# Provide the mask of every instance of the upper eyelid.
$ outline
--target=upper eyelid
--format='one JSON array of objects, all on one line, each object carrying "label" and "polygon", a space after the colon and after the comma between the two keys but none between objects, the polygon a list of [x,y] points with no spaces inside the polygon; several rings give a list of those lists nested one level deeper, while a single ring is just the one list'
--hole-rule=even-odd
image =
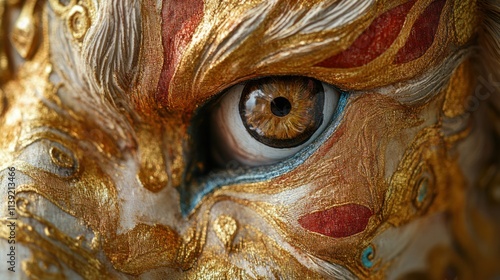
[{"label": "upper eyelid", "polygon": [[189,215],[197,206],[205,196],[219,188],[225,186],[247,183],[252,183],[275,178],[292,171],[301,165],[319,149],[335,132],[343,120],[343,117],[351,97],[351,93],[346,91],[340,91],[338,103],[333,115],[322,132],[310,143],[306,145],[296,153],[290,157],[269,166],[259,166],[251,167],[239,166],[235,169],[212,172],[195,183],[188,185],[188,189],[184,189],[181,193],[181,209],[184,216]]}]

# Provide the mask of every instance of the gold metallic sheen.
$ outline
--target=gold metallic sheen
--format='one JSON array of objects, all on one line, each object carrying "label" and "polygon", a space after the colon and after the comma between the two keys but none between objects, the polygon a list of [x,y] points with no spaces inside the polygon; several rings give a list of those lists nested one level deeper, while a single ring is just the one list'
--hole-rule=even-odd
[{"label": "gold metallic sheen", "polygon": [[74,38],[78,40],[82,40],[90,26],[90,20],[89,15],[87,11],[83,6],[76,5],[71,8],[67,17],[67,25],[72,34]]},{"label": "gold metallic sheen", "polygon": [[19,17],[16,22],[13,30],[11,39],[14,46],[19,54],[24,58],[31,58],[35,50],[37,32],[39,21],[37,13],[35,13],[35,7],[38,1],[39,0],[26,0]]},{"label": "gold metallic sheen", "polygon": [[221,215],[214,221],[213,228],[217,236],[224,245],[227,250],[229,251],[236,233],[237,233],[238,225],[236,221],[231,216]]},{"label": "gold metallic sheen", "polygon": [[[450,264],[459,268],[462,277],[473,275],[483,279],[491,278],[500,260],[499,227],[478,209],[470,209],[467,198],[468,184],[456,153],[457,145],[473,133],[472,121],[458,131],[444,132],[444,120],[464,115],[464,103],[474,87],[470,62],[465,62],[454,71],[448,85],[425,104],[405,105],[379,89],[385,86],[399,87],[432,69],[470,41],[475,30],[474,12],[476,1],[446,1],[433,45],[422,57],[401,65],[393,64],[394,58],[409,38],[412,26],[434,0],[417,0],[396,40],[385,53],[366,65],[350,69],[328,69],[314,65],[348,48],[376,17],[407,0],[379,0],[363,14],[342,26],[309,34],[299,32],[278,40],[267,32],[281,17],[284,4],[289,10],[312,9],[323,1],[282,1],[266,10],[266,18],[234,46],[224,46],[250,10],[275,1],[204,1],[202,20],[175,67],[165,107],[159,109],[155,98],[164,56],[162,44],[161,9],[154,0],[141,2],[142,30],[137,84],[126,93],[138,117],[130,121],[137,147],[122,147],[111,132],[101,128],[99,119],[86,118],[63,101],[60,95],[65,85],[52,83],[53,67],[50,46],[47,3],[80,47],[95,18],[94,1],[70,0],[66,5],[57,0],[25,0],[11,36],[14,47],[25,60],[13,76],[9,74],[6,33],[0,33],[0,73],[5,80],[0,83],[0,171],[12,165],[26,182],[17,187],[19,220],[17,230],[18,242],[30,251],[30,258],[22,261],[21,269],[29,278],[64,279],[66,268],[87,279],[158,276],[162,278],[209,279],[244,279],[261,278],[322,279],[328,276],[318,271],[315,261],[337,266],[360,278],[384,279],[393,268],[394,261],[376,262],[369,269],[360,261],[364,248],[374,246],[374,239],[388,229],[404,226],[439,213],[449,218],[453,245],[463,256],[448,248],[436,247],[428,256],[428,272],[410,275],[440,278]],[[198,155],[193,147],[200,142],[189,132],[193,127],[192,117],[205,102],[226,88],[239,82],[267,75],[304,75],[356,92],[351,95],[337,127],[330,137],[296,168],[273,178],[223,186],[206,195],[186,218],[178,210],[166,224],[144,216],[125,217],[123,192],[126,186],[150,198],[178,199],[184,185],[196,180],[189,171]],[[332,238],[305,229],[297,222],[297,217],[354,202],[374,212],[363,231],[345,238]],[[60,224],[49,221],[33,208],[40,199],[56,207],[79,222],[88,235],[69,236]],[[498,168],[487,171],[478,188],[487,194],[489,203],[500,204]],[[30,148],[44,145],[46,149],[37,156],[46,160],[51,169],[29,161],[25,154]],[[393,164],[393,173],[385,174],[392,156],[386,153],[393,147],[400,147],[401,155]],[[0,16],[7,10],[16,1],[0,0]],[[4,242],[9,234],[7,226],[1,226],[0,237]],[[485,248],[477,246],[476,240],[486,241],[491,246]],[[158,207],[146,199],[140,207]],[[318,46],[321,40],[336,38],[327,45]],[[123,182],[122,174],[131,175],[132,182]],[[133,225],[122,225],[128,219],[132,219]],[[0,32],[6,31],[2,21]]]},{"label": "gold metallic sheen", "polygon": [[472,37],[477,29],[478,21],[477,17],[478,13],[477,8],[477,0],[454,0],[453,8],[454,36],[454,40],[455,44],[459,45],[463,45],[467,43]]},{"label": "gold metallic sheen", "polygon": [[[7,43],[3,43],[8,41],[7,27],[8,28],[7,4],[7,0],[0,0],[0,41],[2,42],[0,45],[0,84],[1,84],[10,78],[11,73],[10,64],[10,59],[7,53],[8,47]],[[1,114],[1,109],[0,112]]]},{"label": "gold metallic sheen", "polygon": [[443,107],[444,115],[449,118],[454,118],[463,115],[466,111],[466,103],[468,99],[473,92],[475,88],[475,79],[472,72],[472,66],[469,60],[467,60],[458,67],[453,73],[451,77],[445,93],[446,97]]},{"label": "gold metallic sheen", "polygon": [[140,167],[138,175],[138,179],[145,188],[153,192],[157,192],[167,186],[168,180],[167,167],[164,158],[165,156],[162,149],[163,145],[162,136],[162,131],[157,125],[152,127],[145,127],[139,130],[138,136],[138,140],[141,145],[139,152],[140,162],[139,160]]},{"label": "gold metallic sheen", "polygon": [[57,165],[64,168],[70,168],[74,167],[75,163],[75,162],[72,155],[67,154],[63,151],[58,148],[53,146],[54,147],[51,147],[49,151],[52,162]]}]

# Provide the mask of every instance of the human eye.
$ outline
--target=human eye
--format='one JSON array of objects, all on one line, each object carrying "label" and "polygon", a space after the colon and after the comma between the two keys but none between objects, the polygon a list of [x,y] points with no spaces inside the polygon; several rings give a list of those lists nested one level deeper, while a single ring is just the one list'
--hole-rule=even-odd
[{"label": "human eye", "polygon": [[270,165],[284,160],[291,157],[318,138],[339,114],[341,110],[339,103],[341,99],[346,93],[332,85],[304,76],[271,76],[248,81],[232,86],[215,103],[210,111],[210,131],[211,143],[210,152],[216,165],[223,166],[228,162],[234,161],[243,166],[255,166]]}]

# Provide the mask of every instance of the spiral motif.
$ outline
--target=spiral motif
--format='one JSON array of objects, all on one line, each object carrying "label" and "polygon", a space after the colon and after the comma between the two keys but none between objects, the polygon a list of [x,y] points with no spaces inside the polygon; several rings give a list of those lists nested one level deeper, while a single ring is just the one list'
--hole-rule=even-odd
[{"label": "spiral motif", "polygon": [[90,26],[90,20],[89,15],[87,11],[84,7],[79,5],[74,5],[70,10],[67,19],[67,24],[70,31],[73,37],[78,40],[82,40]]}]

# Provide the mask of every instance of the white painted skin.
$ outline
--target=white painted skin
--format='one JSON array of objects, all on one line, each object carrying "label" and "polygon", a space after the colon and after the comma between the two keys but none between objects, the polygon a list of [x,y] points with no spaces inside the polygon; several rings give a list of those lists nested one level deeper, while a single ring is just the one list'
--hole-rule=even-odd
[{"label": "white painted skin", "polygon": [[[113,67],[112,61],[119,62],[119,66],[128,65],[133,62],[132,57],[128,52],[115,52],[111,57],[106,55],[107,50],[121,50],[128,48],[138,50],[138,36],[132,37],[124,21],[131,23],[138,17],[122,16],[118,13],[109,11],[120,4],[134,6],[134,8],[126,8],[127,15],[138,12],[141,5],[134,1],[101,1],[99,6],[108,10],[99,9],[98,20],[89,31],[88,41],[94,40],[94,45],[89,44],[85,52],[87,58],[94,58],[89,62],[83,59],[78,45],[72,45],[65,28],[65,23],[52,16],[49,20],[50,25],[51,55],[54,72],[60,75],[56,83],[62,82],[66,88],[61,96],[65,105],[71,105],[78,109],[77,113],[86,112],[89,118],[100,120],[102,126],[108,125],[118,131],[126,131],[119,113],[115,112],[112,106],[103,101],[101,94],[112,94],[116,99],[121,93],[122,87],[110,87],[114,81],[110,79],[129,73],[127,67]],[[139,186],[135,177],[137,166],[132,157],[127,157],[126,162],[119,168],[104,168],[114,180],[121,203],[120,227],[118,233],[131,229],[138,223],[171,225],[180,201],[175,189],[169,187],[156,195]],[[378,251],[376,258],[388,260],[397,252],[400,256],[387,275],[388,279],[394,279],[406,272],[425,268],[425,256],[430,246],[439,242],[446,243],[446,238],[452,236],[442,227],[445,222],[441,217],[433,217],[426,221],[415,221],[398,231],[388,231],[381,234],[374,242]],[[344,9],[345,15],[327,20],[334,11],[323,6],[313,7],[299,24],[295,24],[294,12],[284,13],[278,24],[269,24],[274,27],[266,31],[268,40],[274,40],[302,32],[312,32],[323,31],[343,25],[352,16],[362,15],[368,9],[360,7],[373,1],[339,1],[338,7],[345,7],[349,4],[358,9]],[[208,44],[207,59],[201,65],[208,68],[232,50],[260,25],[254,23],[261,22],[266,14],[258,11],[270,11],[266,5],[258,9],[247,12],[253,23],[238,25],[242,27],[233,40],[219,40],[228,44],[223,47],[217,44]],[[61,210],[45,199],[38,199],[36,205],[36,214],[41,215],[72,237],[87,232],[88,228],[80,221]],[[294,251],[295,247],[276,237],[277,233],[273,236],[285,250],[292,252],[298,259],[312,270],[320,271],[334,279],[351,279],[355,278],[346,269],[302,252]],[[485,33],[486,54],[482,60],[493,75],[495,81],[500,81],[498,68],[498,46],[500,46],[500,25],[494,16],[486,17]],[[266,57],[265,64],[282,60],[328,45],[339,38],[327,40],[290,49],[271,57]],[[471,159],[472,155],[478,156],[485,154],[472,148],[461,146],[457,150],[467,152],[462,154],[461,163],[465,170],[471,172],[476,161]],[[273,202],[281,202],[291,198],[295,201],[306,195],[309,186],[305,186],[285,192],[280,197],[271,197]],[[231,135],[231,139],[222,138],[216,143],[230,153],[242,145],[239,141],[235,147],[221,140],[236,141],[243,134],[250,137],[242,125],[239,132]],[[110,33],[117,40],[111,40],[98,31],[111,24],[107,20],[109,15],[115,15],[114,22],[122,23],[116,27],[129,32],[123,33],[118,30]],[[412,92],[401,86],[394,97],[400,101],[410,103],[417,99],[404,94]],[[243,217],[241,209],[230,205],[223,205],[221,214],[234,208],[234,217],[242,216],[241,223],[247,223],[252,217]],[[20,244],[16,252],[19,261],[28,260],[33,254]],[[500,0],[486,0],[481,2],[485,10],[499,10]],[[22,271],[13,275],[4,268],[0,273],[0,279],[26,278]],[[493,94],[487,102],[500,109],[500,94]],[[429,72],[428,79],[419,84],[428,86],[438,80],[433,72]],[[261,144],[251,138],[247,148],[252,153],[260,149],[257,144]],[[227,111],[225,115],[236,124],[241,121],[239,114],[229,115]],[[103,74],[99,76],[92,76],[94,67],[102,65]],[[78,278],[75,272],[65,268],[65,276],[70,279]],[[387,164],[386,174],[393,174],[396,164]],[[1,241],[0,252],[7,252],[8,243]],[[207,246],[217,246],[219,241],[208,239]],[[41,150],[32,150],[30,157],[44,154]],[[275,152],[294,154],[296,152],[269,148]],[[483,147],[473,140],[466,145],[473,147]],[[22,63],[22,59],[16,55],[15,60],[17,67]],[[158,11],[161,11],[162,1],[156,0]],[[154,271],[141,276],[148,280]],[[246,194],[249,200],[256,199],[256,195]],[[487,119],[482,118],[477,120],[486,126]],[[437,73],[448,73],[444,69],[438,68]],[[500,125],[496,125],[496,133],[500,135]],[[498,119],[493,119],[491,125],[498,123]],[[120,275],[121,279],[127,279],[128,275]],[[409,85],[414,89],[422,89],[414,85]],[[111,268],[111,264],[105,260],[105,264]],[[126,34],[126,38],[121,37],[117,34]],[[268,5],[277,3],[269,0]],[[311,16],[319,13],[321,17]],[[104,49],[95,46],[107,46]],[[228,129],[228,124],[224,124],[224,128]],[[22,180],[18,183],[30,183]],[[264,222],[260,228],[265,229]],[[429,91],[421,90],[422,94]],[[332,110],[337,106],[332,104]],[[221,111],[217,117],[222,117]],[[317,130],[322,131],[326,126]],[[195,82],[193,88],[199,84]],[[311,21],[316,20],[319,24]]]},{"label": "white painted skin", "polygon": [[246,129],[240,116],[239,109],[239,103],[244,86],[244,84],[239,84],[231,88],[223,97],[213,112],[211,124],[213,147],[212,153],[214,157],[219,163],[230,162],[234,160],[241,164],[248,166],[257,166],[275,163],[293,155],[309,144],[321,134],[328,125],[336,109],[341,94],[332,86],[322,82],[325,96],[324,101],[323,122],[310,139],[301,145],[293,148],[276,148],[270,147],[260,142],[251,136]]}]

